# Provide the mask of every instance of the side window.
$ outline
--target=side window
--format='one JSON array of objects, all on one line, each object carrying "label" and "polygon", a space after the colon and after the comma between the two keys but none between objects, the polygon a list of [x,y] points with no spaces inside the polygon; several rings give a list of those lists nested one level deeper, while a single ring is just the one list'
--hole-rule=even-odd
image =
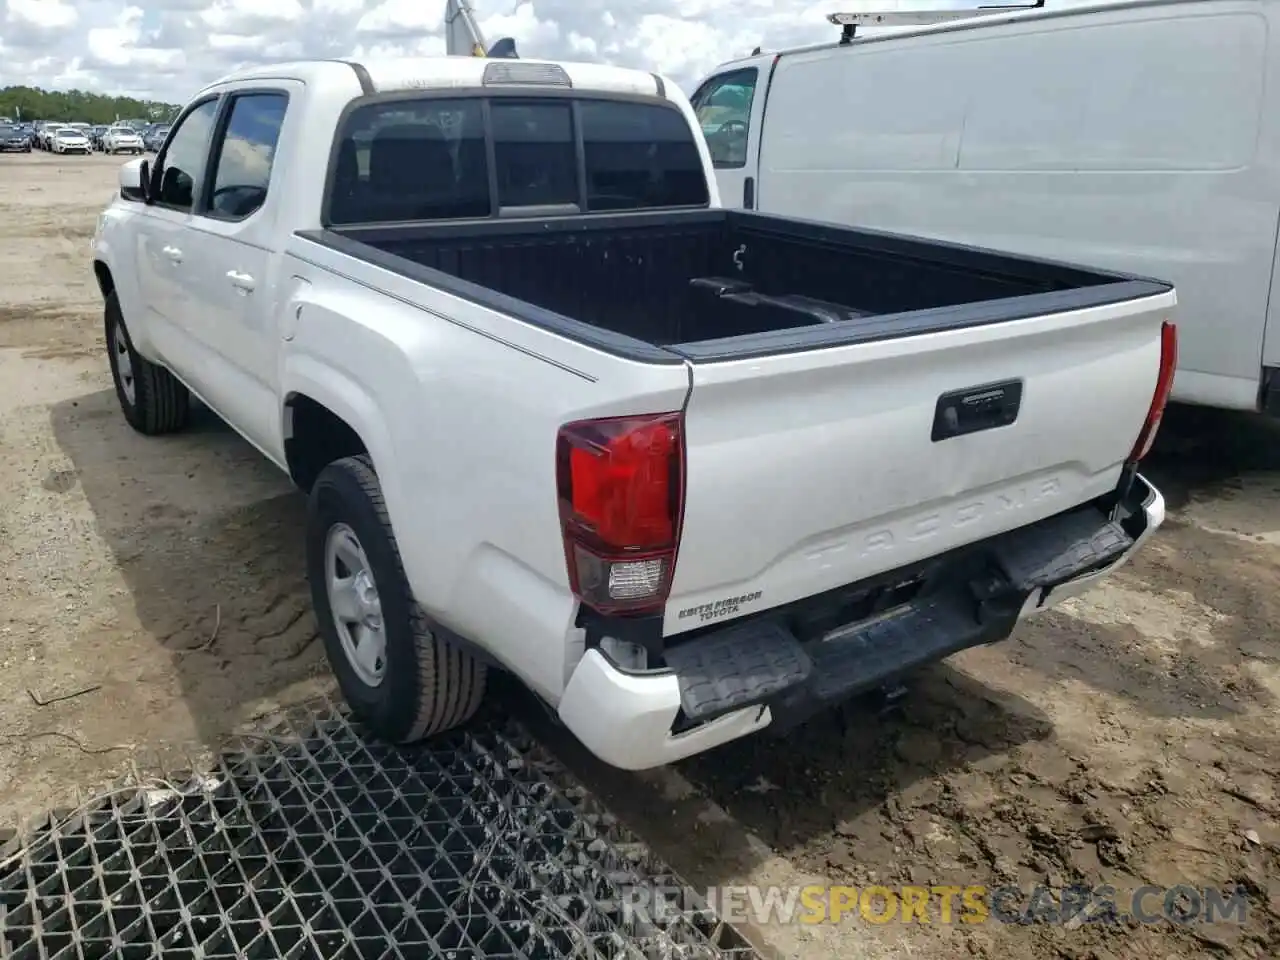
[{"label": "side window", "polygon": [[210,138],[218,107],[218,99],[212,99],[199,105],[182,119],[172,133],[162,155],[157,158],[154,176],[157,187],[157,203],[182,210],[191,210],[196,188],[202,178],[207,161]]},{"label": "side window", "polygon": [[716,76],[705,83],[695,94],[692,102],[715,167],[719,169],[744,167],[746,163],[751,112],[758,75],[756,67]]},{"label": "side window", "polygon": [[579,105],[583,137],[588,212],[706,205],[709,201],[706,175],[694,135],[683,114],[675,109],[656,105],[606,100],[601,101],[583,100]]},{"label": "side window", "polygon": [[339,130],[330,179],[327,223],[333,225],[460,219],[487,217],[491,211],[488,168],[482,105],[479,99],[428,99],[369,103],[352,111]]},{"label": "side window", "polygon": [[215,153],[214,166],[207,215],[215,218],[237,220],[246,218],[262,207],[266,199],[276,149],[288,102],[287,96],[280,93],[250,93],[233,96],[227,125]]},{"label": "side window", "polygon": [[572,106],[566,102],[507,102],[495,100],[490,104],[499,207],[578,204],[577,163],[572,120]]}]

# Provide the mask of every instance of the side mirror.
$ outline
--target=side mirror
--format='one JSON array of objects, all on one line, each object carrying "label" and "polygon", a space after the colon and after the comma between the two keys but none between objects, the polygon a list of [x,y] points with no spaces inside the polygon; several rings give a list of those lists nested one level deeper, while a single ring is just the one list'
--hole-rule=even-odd
[{"label": "side mirror", "polygon": [[138,202],[147,202],[150,183],[150,168],[148,160],[143,157],[126,162],[119,171],[119,183],[120,195],[123,199]]}]

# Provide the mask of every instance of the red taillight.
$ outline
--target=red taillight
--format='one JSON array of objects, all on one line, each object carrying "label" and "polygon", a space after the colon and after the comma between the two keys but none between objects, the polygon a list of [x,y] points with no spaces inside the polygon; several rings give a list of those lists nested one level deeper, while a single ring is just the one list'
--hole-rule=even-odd
[{"label": "red taillight", "polygon": [[1127,461],[1131,464],[1136,464],[1148,454],[1157,435],[1172,389],[1177,363],[1177,342],[1176,325],[1167,321],[1162,324],[1161,337],[1161,357],[1156,387],[1146,419]]},{"label": "red taillight", "polygon": [[682,413],[661,414],[580,421],[562,426],[557,437],[557,482],[569,580],[574,593],[587,605],[601,612],[637,612],[661,607],[666,602],[674,566],[682,509],[684,445]]}]

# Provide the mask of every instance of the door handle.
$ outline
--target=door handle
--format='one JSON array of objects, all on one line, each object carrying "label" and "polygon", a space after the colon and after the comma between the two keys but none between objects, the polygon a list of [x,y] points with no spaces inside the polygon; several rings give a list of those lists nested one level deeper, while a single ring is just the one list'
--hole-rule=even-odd
[{"label": "door handle", "polygon": [[175,263],[179,263],[183,260],[181,249],[171,246],[166,246],[162,248],[162,253],[171,261]]},{"label": "door handle", "polygon": [[231,270],[226,273],[227,278],[235,288],[246,293],[251,292],[255,289],[255,282],[252,276],[235,270]]}]

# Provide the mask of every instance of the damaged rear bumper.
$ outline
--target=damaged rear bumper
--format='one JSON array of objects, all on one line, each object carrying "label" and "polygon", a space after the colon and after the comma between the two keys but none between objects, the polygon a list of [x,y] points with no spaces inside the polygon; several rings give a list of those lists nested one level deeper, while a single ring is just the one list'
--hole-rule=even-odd
[{"label": "damaged rear bumper", "polygon": [[666,649],[661,669],[625,671],[597,649],[588,650],[571,675],[558,709],[560,718],[593,753],[613,766],[640,770],[673,762],[765,728],[782,733],[821,710],[893,682],[905,674],[967,648],[1006,639],[1017,624],[1093,587],[1136,553],[1165,520],[1165,502],[1156,488],[1138,475],[1112,518],[1115,501],[1092,503],[969,547],[957,555],[938,559],[911,571],[896,571],[882,579],[897,590],[905,577],[917,587],[911,599],[870,616],[834,626],[813,614],[812,601],[773,610],[692,636]]}]

